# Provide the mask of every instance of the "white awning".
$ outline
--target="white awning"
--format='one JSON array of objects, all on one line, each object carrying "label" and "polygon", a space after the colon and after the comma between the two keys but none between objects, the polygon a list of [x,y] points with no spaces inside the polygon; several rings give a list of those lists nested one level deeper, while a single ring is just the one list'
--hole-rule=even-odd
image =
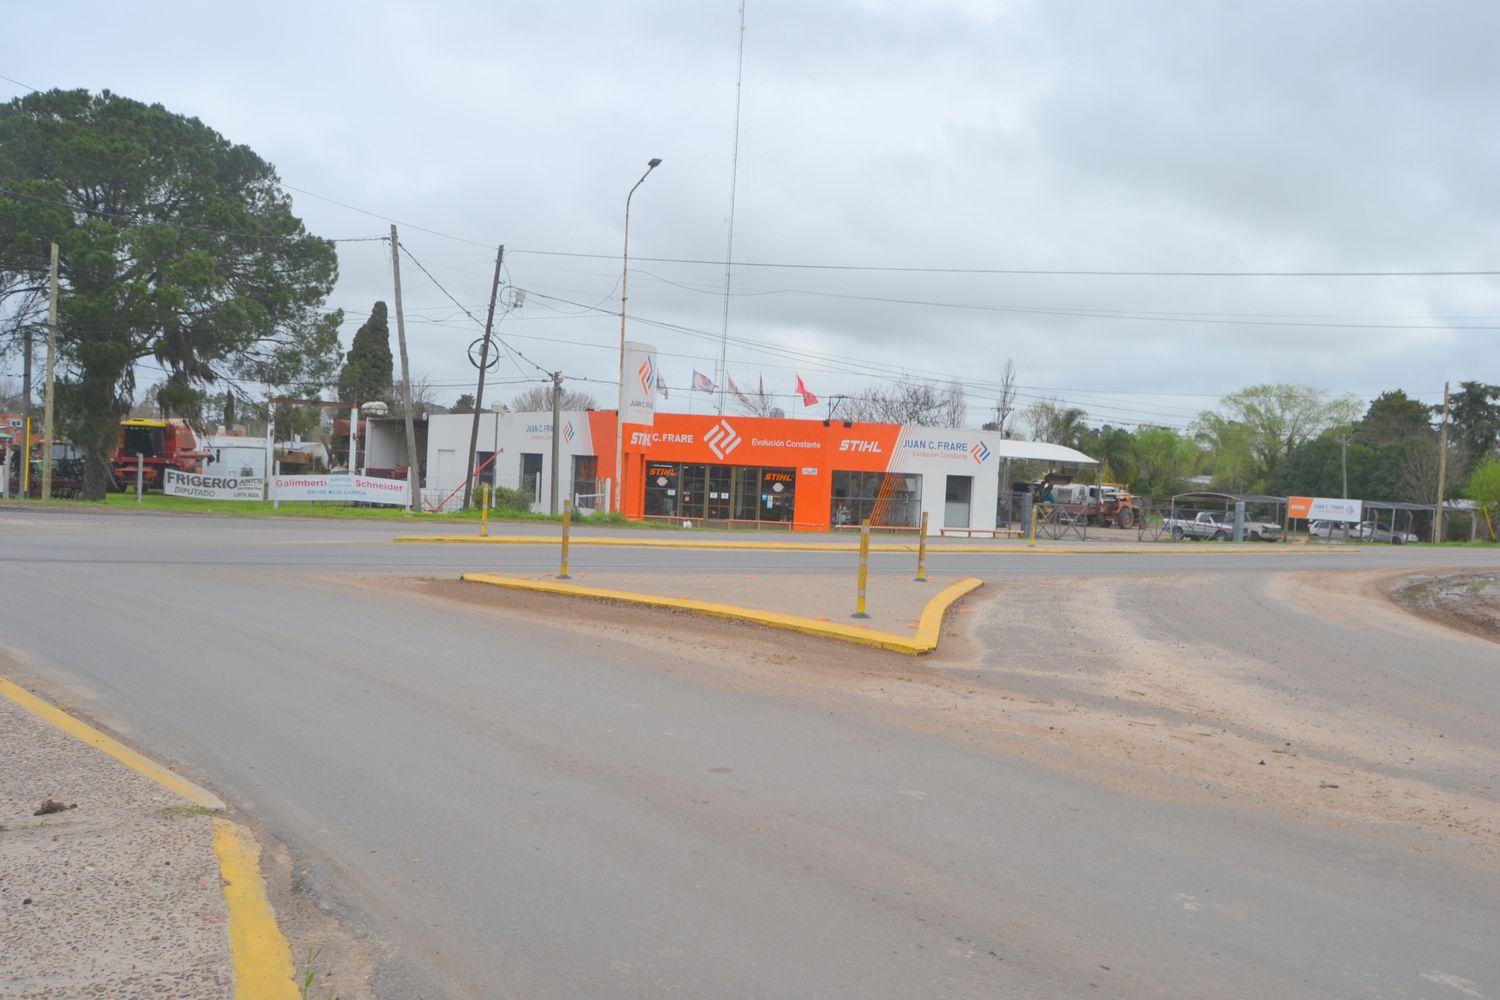
[{"label": "white awning", "polygon": [[1057,444],[1010,439],[992,439],[987,436],[986,442],[992,452],[1000,459],[1031,460],[1082,465],[1099,465],[1098,461],[1077,450]]}]

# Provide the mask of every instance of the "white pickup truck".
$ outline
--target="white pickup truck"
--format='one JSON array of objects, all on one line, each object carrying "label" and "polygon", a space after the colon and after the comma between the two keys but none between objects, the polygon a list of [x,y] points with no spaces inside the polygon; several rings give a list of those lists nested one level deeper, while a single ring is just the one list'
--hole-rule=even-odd
[{"label": "white pickup truck", "polygon": [[[1200,512],[1191,520],[1184,518],[1169,518],[1163,523],[1174,541],[1187,538],[1226,540],[1233,536],[1233,515],[1213,512]],[[1275,541],[1280,539],[1282,530],[1281,526],[1272,522],[1255,521],[1247,518],[1244,523],[1244,537],[1251,540],[1264,541]]]}]

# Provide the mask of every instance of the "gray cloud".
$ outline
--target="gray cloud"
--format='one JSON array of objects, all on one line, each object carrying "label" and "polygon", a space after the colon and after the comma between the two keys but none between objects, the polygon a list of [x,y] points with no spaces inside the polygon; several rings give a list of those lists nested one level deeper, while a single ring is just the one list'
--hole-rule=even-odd
[{"label": "gray cloud", "polygon": [[[1500,9],[1481,2],[1397,3],[801,3],[749,0],[735,258],[745,262],[1138,270],[1317,270],[1466,269],[1500,265],[1494,118],[1500,79],[1488,49],[1500,30]],[[635,197],[631,313],[707,333],[705,338],[635,323],[631,335],[657,343],[674,385],[713,365],[722,315],[722,267],[644,261],[644,257],[722,259],[730,177],[738,4],[662,2],[638,4],[263,5],[253,19],[196,5],[158,5],[150,22],[115,6],[37,10],[1,71],[36,86],[108,88],[195,115],[273,161],[287,184],[409,223],[402,240],[460,300],[481,316],[496,242],[510,247],[507,281],[534,294],[501,329],[542,365],[599,381],[612,378],[623,198],[651,155],[666,161]],[[1296,380],[1368,395],[1397,385],[1432,400],[1446,378],[1500,379],[1497,332],[1212,324],[1209,317],[1288,323],[1455,324],[1500,326],[1493,279],[1216,279],[908,274],[735,267],[730,336],[769,348],[730,345],[731,372],[789,392],[794,367],[822,394],[858,390],[863,363],[946,373],[982,388],[1013,355],[1029,393],[1056,390],[1101,418],[1182,423],[1215,395],[1257,381]],[[404,266],[415,367],[460,393],[473,326],[418,271]],[[375,298],[389,298],[389,265],[379,243],[344,244],[336,300],[356,327]],[[297,207],[315,231],[332,236],[378,235],[385,222],[297,193]],[[855,296],[991,307],[967,309],[868,301]],[[606,259],[528,255],[526,249],[595,253]],[[1130,318],[1129,313],[1174,313],[1176,321]],[[40,44],[66,29],[69,46]],[[591,313],[542,296],[600,307]]]}]

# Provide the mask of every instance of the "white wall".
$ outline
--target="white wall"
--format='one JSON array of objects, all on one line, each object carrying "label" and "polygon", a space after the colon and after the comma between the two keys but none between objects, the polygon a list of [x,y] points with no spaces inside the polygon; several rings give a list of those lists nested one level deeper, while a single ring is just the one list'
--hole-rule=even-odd
[{"label": "white wall", "polygon": [[[497,486],[520,489],[524,454],[541,455],[541,478],[540,501],[535,510],[550,510],[552,413],[481,413],[477,449],[480,453],[500,450],[495,462]],[[427,489],[445,496],[462,485],[466,469],[473,414],[438,414],[429,416],[427,449],[428,465]],[[572,425],[571,442],[564,438],[560,443],[560,487],[565,497],[572,493],[573,456],[594,454],[588,417],[585,411],[568,411],[561,414],[564,427]]]}]

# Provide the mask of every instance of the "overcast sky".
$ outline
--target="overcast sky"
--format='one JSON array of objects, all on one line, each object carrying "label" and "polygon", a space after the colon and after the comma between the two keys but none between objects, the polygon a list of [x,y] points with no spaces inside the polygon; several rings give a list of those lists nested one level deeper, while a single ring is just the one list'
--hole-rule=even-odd
[{"label": "overcast sky", "polygon": [[[1064,2],[747,0],[727,369],[739,384],[790,395],[795,372],[820,396],[858,391],[879,371],[963,379],[977,425],[1007,357],[1015,358],[1022,399],[1057,396],[1104,422],[1183,425],[1222,394],[1259,381],[1298,381],[1367,398],[1392,387],[1437,402],[1445,380],[1500,381],[1500,291],[1495,277],[1173,277],[921,272],[925,268],[1055,271],[1500,271],[1499,5],[1487,1]],[[497,330],[517,350],[613,406],[624,198],[652,156],[664,159],[631,202],[630,337],[657,345],[676,409],[686,409],[691,370],[714,374],[723,322],[740,8],[736,0],[539,3],[44,4],[12,23],[0,73],[33,88],[104,88],[194,116],[274,163],[310,230],[325,237],[379,236],[397,220],[405,247],[482,321],[497,244],[506,244],[505,285],[529,293]],[[407,259],[401,271],[413,366],[450,403],[473,379],[465,348],[480,331]],[[340,244],[341,279],[329,304],[346,310],[345,342],[377,299],[391,300],[388,249],[377,241]],[[504,400],[538,370],[508,357],[494,373]],[[0,79],[5,99],[26,89]]]}]

